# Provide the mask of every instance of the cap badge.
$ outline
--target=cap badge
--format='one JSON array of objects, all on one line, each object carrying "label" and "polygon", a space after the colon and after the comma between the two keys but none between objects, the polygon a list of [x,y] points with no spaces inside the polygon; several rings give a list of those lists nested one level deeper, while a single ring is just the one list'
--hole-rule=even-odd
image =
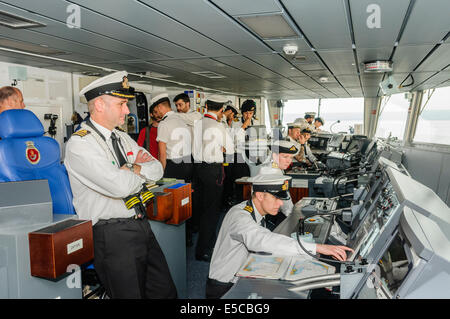
[{"label": "cap badge", "polygon": [[40,154],[39,150],[35,147],[33,142],[31,141],[27,141],[25,142],[27,146],[26,149],[26,157],[29,162],[34,165],[38,164],[40,160]]},{"label": "cap badge", "polygon": [[127,89],[129,89],[130,86],[129,85],[128,80],[126,76],[124,76],[123,79],[122,84],[122,88]]},{"label": "cap badge", "polygon": [[293,146],[289,149],[292,151],[296,152],[297,150],[298,149],[294,146]]},{"label": "cap badge", "polygon": [[289,183],[287,179],[282,186],[282,190],[285,191],[289,190],[288,189],[288,185]]}]

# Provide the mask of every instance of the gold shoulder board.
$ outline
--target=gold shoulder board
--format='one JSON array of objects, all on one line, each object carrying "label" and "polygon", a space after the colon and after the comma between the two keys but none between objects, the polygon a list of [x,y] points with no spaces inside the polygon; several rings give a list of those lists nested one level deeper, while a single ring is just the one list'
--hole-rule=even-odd
[{"label": "gold shoulder board", "polygon": [[83,130],[78,130],[78,131],[72,134],[72,135],[76,135],[82,137],[83,137],[91,133],[91,132],[85,129],[81,129]]},{"label": "gold shoulder board", "polygon": [[253,211],[253,208],[250,206],[245,206],[244,209],[245,210],[249,212],[250,213],[254,212]]}]

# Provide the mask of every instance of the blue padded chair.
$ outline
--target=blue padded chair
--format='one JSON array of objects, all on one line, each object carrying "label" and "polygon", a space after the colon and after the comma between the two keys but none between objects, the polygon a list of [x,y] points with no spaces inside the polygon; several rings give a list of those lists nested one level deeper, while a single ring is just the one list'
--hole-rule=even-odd
[{"label": "blue padded chair", "polygon": [[0,113],[0,182],[46,179],[48,181],[53,204],[53,214],[76,214],[72,202],[73,197],[66,169],[60,160],[60,150],[58,142],[52,138],[44,136],[44,128],[40,121],[33,112],[25,109],[13,109]]}]

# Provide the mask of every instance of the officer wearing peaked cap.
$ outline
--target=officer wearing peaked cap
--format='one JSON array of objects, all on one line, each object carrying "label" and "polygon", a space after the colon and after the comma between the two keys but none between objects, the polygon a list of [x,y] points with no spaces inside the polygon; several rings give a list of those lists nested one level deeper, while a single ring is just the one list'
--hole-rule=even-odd
[{"label": "officer wearing peaked cap", "polygon": [[193,214],[199,226],[199,234],[196,249],[196,259],[209,262],[216,237],[216,230],[219,220],[223,193],[224,169],[224,156],[229,155],[234,153],[234,145],[231,137],[223,124],[220,123],[224,104],[226,100],[220,96],[213,95],[208,97],[206,103],[207,113],[204,114],[203,118],[194,124],[194,149],[193,154],[195,162],[196,182],[196,187],[193,200],[195,207]]},{"label": "officer wearing peaked cap", "polygon": [[158,143],[158,159],[164,167],[164,178],[177,178],[182,179],[189,183],[191,182],[193,168],[191,158],[191,152],[192,144],[191,131],[180,116],[172,110],[168,94],[164,93],[155,96],[151,101],[151,108],[153,108],[156,115],[161,119],[158,125],[157,136],[156,140]]},{"label": "officer wearing peaked cap", "polygon": [[[244,176],[250,176],[250,170],[247,164],[244,159],[242,152],[244,152],[244,147],[246,139],[246,132],[253,124],[253,117],[256,111],[256,104],[254,100],[248,99],[243,102],[241,106],[241,110],[242,116],[241,121],[235,122],[232,123],[232,134],[235,144],[235,156],[232,170],[233,172],[233,180],[239,179]],[[243,186],[241,185],[235,184],[235,195],[239,201],[243,199]]]},{"label": "officer wearing peaked cap", "polygon": [[84,88],[80,93],[86,97],[91,116],[70,139],[67,144],[65,162],[73,194],[73,203],[78,216],[82,219],[92,220],[94,245],[94,266],[100,280],[110,298],[173,298],[177,296],[176,289],[170,274],[166,260],[145,216],[145,205],[153,196],[145,184],[149,180],[155,181],[160,179],[163,173],[161,164],[124,132],[118,131],[116,127],[123,124],[126,116],[129,112],[127,104],[128,100],[134,97],[134,91],[128,84],[127,73],[123,71],[110,74],[95,81]]},{"label": "officer wearing peaked cap", "polygon": [[[289,192],[291,177],[284,176],[276,173],[271,167],[265,167],[255,176],[248,179],[252,184],[252,198],[234,206],[228,211],[221,226],[215,246],[210,266],[209,275],[206,286],[206,298],[220,298],[231,288],[238,279],[235,275],[247,258],[250,252],[263,252],[278,255],[302,255],[309,259],[306,253],[300,246],[296,240],[285,235],[273,233],[265,227],[265,217],[269,215],[276,215],[284,199],[289,198]],[[351,250],[346,247],[325,245],[302,242],[303,246],[312,254],[319,253],[332,256],[343,261],[346,257],[345,250]]]},{"label": "officer wearing peaked cap", "polygon": [[[300,150],[300,146],[298,143],[287,140],[275,140],[270,147],[271,151],[271,162],[264,164],[260,165],[260,169],[272,169],[274,173],[283,176],[285,171],[290,167],[293,161],[294,156],[298,154]],[[283,214],[278,214],[274,216],[270,215],[266,216],[267,228],[272,230],[286,218],[292,211],[294,205],[290,197],[289,197],[283,201],[283,204],[280,208],[280,212]]]}]

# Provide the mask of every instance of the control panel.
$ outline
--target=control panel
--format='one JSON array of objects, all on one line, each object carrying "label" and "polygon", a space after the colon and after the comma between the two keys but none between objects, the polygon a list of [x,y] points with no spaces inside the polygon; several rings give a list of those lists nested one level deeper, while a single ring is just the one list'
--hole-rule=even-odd
[{"label": "control panel", "polygon": [[354,253],[350,256],[350,260],[353,260],[359,257],[364,258],[374,257],[371,253],[374,245],[378,240],[381,234],[385,229],[394,215],[399,215],[397,213],[400,204],[393,188],[391,184],[387,184],[384,188],[382,188],[378,197],[371,210],[365,216],[359,225],[349,237],[346,245],[354,249]]}]

